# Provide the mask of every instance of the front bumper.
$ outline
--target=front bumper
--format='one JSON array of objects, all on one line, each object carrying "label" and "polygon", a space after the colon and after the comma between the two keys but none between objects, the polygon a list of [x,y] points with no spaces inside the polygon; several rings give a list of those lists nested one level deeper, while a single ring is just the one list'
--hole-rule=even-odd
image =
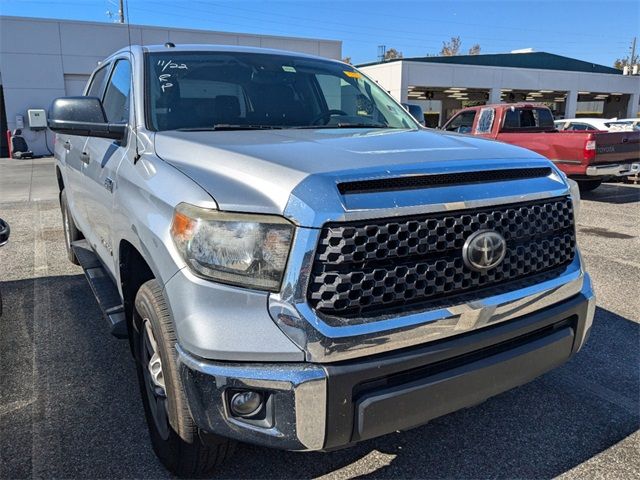
[{"label": "front bumper", "polygon": [[637,175],[640,171],[640,163],[627,163],[623,164],[599,165],[590,166],[586,168],[586,175],[590,177],[617,177]]},{"label": "front bumper", "polygon": [[[550,307],[504,322],[431,343],[356,360],[329,364],[299,363],[226,363],[201,360],[178,347],[181,374],[192,415],[197,424],[205,430],[241,441],[290,450],[323,450],[336,448],[398,430],[416,427],[432,419],[475,404],[487,398],[527,382],[563,363],[582,347],[589,333],[595,310],[595,299],[589,277],[585,275],[582,290],[576,295]],[[233,417],[229,410],[227,391],[257,389],[268,397],[265,419],[259,424]]]}]

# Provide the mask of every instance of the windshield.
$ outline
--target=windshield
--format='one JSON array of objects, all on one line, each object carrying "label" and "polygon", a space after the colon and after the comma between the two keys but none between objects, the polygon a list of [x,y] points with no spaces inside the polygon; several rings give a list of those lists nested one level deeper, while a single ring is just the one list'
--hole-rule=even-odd
[{"label": "windshield", "polygon": [[352,67],[335,62],[293,56],[236,52],[163,52],[147,54],[146,78],[147,84],[146,110],[149,127],[157,131],[183,129],[315,128],[393,128],[414,129],[418,128],[408,113],[377,85]]}]

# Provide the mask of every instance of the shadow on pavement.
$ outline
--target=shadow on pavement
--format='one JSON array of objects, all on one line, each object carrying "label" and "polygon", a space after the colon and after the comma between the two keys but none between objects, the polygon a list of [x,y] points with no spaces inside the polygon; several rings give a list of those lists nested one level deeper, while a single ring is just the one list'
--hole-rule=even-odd
[{"label": "shadow on pavement", "polygon": [[[567,364],[533,382],[476,406],[435,420],[425,426],[406,432],[393,434],[333,453],[290,453],[241,444],[229,464],[221,467],[215,478],[309,478],[331,473],[350,478],[350,468],[365,460],[373,466],[368,478],[476,478],[480,477],[525,478],[555,477],[610,447],[639,428],[640,362],[638,347],[639,324],[599,308],[588,345]],[[82,275],[74,275],[2,283],[6,311],[0,320],[0,385],[0,477],[131,478],[170,478],[150,449],[133,363],[126,342],[111,337]],[[44,307],[28,298],[42,288],[49,292],[50,304]]]},{"label": "shadow on pavement", "polygon": [[[511,478],[539,478],[559,475],[620,441],[640,428],[640,353],[637,348],[640,335],[640,325],[606,310],[598,309],[590,338],[583,350],[564,366],[528,384],[489,400],[481,405],[440,418],[414,430],[390,435],[358,445],[352,449],[326,454],[313,453],[295,454],[248,447],[239,448],[235,457],[238,467],[224,467],[219,473],[224,477],[257,478],[290,478],[319,476],[348,466],[375,451],[392,457],[379,463],[389,463],[368,474],[368,478],[471,478],[488,477]],[[263,463],[268,456],[272,467],[265,470]]]},{"label": "shadow on pavement", "polygon": [[620,183],[604,183],[594,191],[581,193],[581,196],[584,200],[614,204],[624,204],[640,202],[640,189]]}]

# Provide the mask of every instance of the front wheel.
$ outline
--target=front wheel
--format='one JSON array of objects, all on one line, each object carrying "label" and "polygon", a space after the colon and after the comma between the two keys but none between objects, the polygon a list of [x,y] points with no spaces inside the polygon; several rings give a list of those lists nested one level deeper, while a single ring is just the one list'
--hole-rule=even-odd
[{"label": "front wheel", "polygon": [[602,182],[602,180],[577,180],[578,185],[581,192],[589,192],[594,190],[600,186]]},{"label": "front wheel", "polygon": [[211,434],[203,434],[194,423],[189,411],[182,383],[178,372],[177,355],[175,350],[176,338],[171,317],[159,284],[156,280],[150,280],[141,286],[136,296],[134,315],[134,341],[138,376],[144,409],[153,448],[158,457],[168,470],[181,477],[192,477],[208,474],[231,455],[234,444],[231,440]]}]

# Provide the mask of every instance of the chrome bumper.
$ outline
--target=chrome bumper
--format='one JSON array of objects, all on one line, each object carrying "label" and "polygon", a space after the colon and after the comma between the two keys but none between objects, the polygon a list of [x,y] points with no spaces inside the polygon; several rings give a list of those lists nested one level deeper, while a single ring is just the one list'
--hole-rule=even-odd
[{"label": "chrome bumper", "polygon": [[640,173],[640,163],[628,163],[624,164],[611,164],[613,165],[591,166],[587,167],[586,171],[586,175],[595,177],[626,176],[636,175]]},{"label": "chrome bumper", "polygon": [[[318,450],[322,448],[325,436],[326,374],[322,367],[305,363],[238,363],[205,361],[195,357],[176,344],[181,375],[192,416],[197,425],[210,432],[240,441],[288,450]],[[231,415],[224,392],[230,389],[255,389],[269,392],[272,398],[272,424],[268,426],[253,425]]]},{"label": "chrome bumper", "polygon": [[306,361],[324,363],[348,360],[386,352],[443,339],[505,321],[537,311],[576,295],[583,288],[585,276],[579,254],[557,277],[521,288],[453,306],[395,316],[357,324],[331,324],[320,317],[307,301],[306,292],[314,254],[318,241],[319,230],[299,228],[296,234],[298,238],[290,255],[288,270],[281,293],[269,294],[269,311],[274,321],[293,343],[306,353]]},{"label": "chrome bumper", "polygon": [[[397,430],[415,427],[431,419],[474,404],[484,399],[526,382],[562,363],[581,348],[589,334],[595,311],[595,300],[589,276],[585,274],[579,293],[571,298],[545,309],[462,336],[452,338],[434,345],[427,344],[404,350],[338,364],[282,363],[235,363],[204,361],[195,357],[176,344],[182,379],[191,413],[197,425],[207,431],[241,441],[288,450],[320,450],[336,448]],[[256,425],[232,416],[228,408],[228,389],[250,389],[264,391],[270,398],[269,425]],[[410,373],[422,369],[426,372],[405,385],[394,386],[391,393],[388,387],[376,387],[367,394],[356,394],[364,385],[378,382],[381,377]],[[436,363],[442,368],[448,361],[452,366],[434,376],[425,368]],[[388,407],[388,402],[400,398],[407,409],[403,413]],[[385,420],[376,420],[381,411]],[[508,343],[515,344],[505,351]],[[542,331],[537,339],[532,336]]]}]

